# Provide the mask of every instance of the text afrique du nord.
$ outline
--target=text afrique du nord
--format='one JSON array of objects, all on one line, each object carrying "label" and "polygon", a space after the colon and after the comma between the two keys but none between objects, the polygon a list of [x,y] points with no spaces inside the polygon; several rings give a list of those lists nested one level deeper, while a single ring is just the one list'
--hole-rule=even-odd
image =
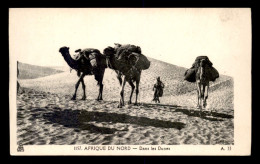
[{"label": "text afrique du nord", "polygon": [[116,151],[120,150],[124,150],[122,151],[127,150],[131,150],[131,147],[129,146],[74,146],[74,150],[79,150],[94,151],[104,151],[109,150],[107,151],[112,150],[118,150]]},{"label": "text afrique du nord", "polygon": [[148,146],[140,146],[137,148],[138,147],[133,147],[133,148],[130,146],[82,146],[84,147],[80,146],[74,146],[74,150],[78,150],[95,151],[108,151],[106,150],[111,151],[112,149],[112,151],[116,150],[114,151],[128,151],[132,149],[137,150],[145,151],[146,150],[170,150],[170,148],[169,147],[155,146],[150,147]]}]

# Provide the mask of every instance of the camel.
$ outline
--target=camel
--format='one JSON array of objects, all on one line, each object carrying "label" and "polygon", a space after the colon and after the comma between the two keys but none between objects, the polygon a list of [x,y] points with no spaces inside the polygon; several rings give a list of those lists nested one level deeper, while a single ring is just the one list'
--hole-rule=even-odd
[{"label": "camel", "polygon": [[[142,70],[140,67],[134,67],[133,65],[136,61],[136,60],[135,56],[138,55],[138,54],[134,52],[130,52],[129,58],[126,60],[120,60],[122,61],[117,60],[115,56],[116,52],[115,48],[111,47],[108,47],[104,49],[103,54],[107,56],[106,57],[107,66],[115,71],[117,75],[117,80],[118,78],[121,87],[120,92],[120,98],[118,108],[120,108],[125,105],[124,102],[124,88],[127,81],[131,87],[131,91],[130,96],[128,103],[128,104],[132,104],[132,97],[134,90],[135,88],[136,90],[136,97],[134,105],[138,105],[138,101],[137,103],[139,91],[139,86]],[[135,85],[134,86],[134,81],[137,84]],[[127,61],[129,63],[123,63]]]},{"label": "camel", "polygon": [[206,108],[207,104],[208,93],[209,87],[209,82],[210,80],[208,74],[209,76],[209,70],[205,59],[201,59],[199,63],[199,66],[196,71],[196,82],[197,90],[198,100],[197,107],[198,109],[202,109],[201,101],[202,103],[203,101],[203,108]]},{"label": "camel", "polygon": [[[77,74],[79,78],[75,86],[75,91],[71,99],[71,100],[75,100],[78,87],[80,83],[82,84],[83,94],[82,100],[85,100],[86,98],[84,78],[87,75],[94,75],[96,81],[98,82],[97,85],[99,85],[99,93],[97,99],[95,99],[99,101],[104,99],[102,98],[103,88],[103,79],[105,71],[105,68],[107,68],[106,64],[106,60],[104,56],[96,49],[90,49],[92,48],[86,49],[81,51],[82,55],[76,60],[72,58],[69,52],[69,47],[64,46],[59,49],[59,51],[62,55],[69,66],[73,69],[77,71]],[[92,66],[92,63],[96,63],[95,67]],[[88,55],[87,52],[91,52]],[[92,58],[88,57],[92,55]]]}]

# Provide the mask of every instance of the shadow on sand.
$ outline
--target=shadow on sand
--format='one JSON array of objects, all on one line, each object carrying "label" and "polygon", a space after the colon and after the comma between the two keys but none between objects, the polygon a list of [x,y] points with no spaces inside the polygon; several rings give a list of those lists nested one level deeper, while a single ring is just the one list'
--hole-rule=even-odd
[{"label": "shadow on sand", "polygon": [[159,104],[145,103],[140,104],[144,107],[150,108],[157,107],[166,107],[170,109],[175,109],[179,107],[180,107],[182,106],[173,105],[163,104]]},{"label": "shadow on sand", "polygon": [[231,115],[221,113],[211,112],[196,111],[192,110],[184,109],[177,109],[173,112],[182,112],[184,114],[189,115],[187,116],[199,117],[203,119],[205,119],[211,121],[225,121],[222,119],[227,118],[229,119],[232,118],[234,117]]},{"label": "shadow on sand", "polygon": [[[189,115],[187,116],[198,117],[211,121],[223,121],[224,118],[230,119],[234,117],[232,115],[224,114],[225,113],[209,112],[197,111],[190,109],[184,109],[183,107],[175,105],[157,104],[145,103],[141,104],[141,105],[148,108],[152,108],[156,107],[160,108],[162,107],[166,107],[170,109],[174,109],[173,113],[174,112],[182,112],[184,114]],[[213,117],[215,118],[212,118]]]},{"label": "shadow on sand", "polygon": [[89,121],[103,122],[120,123],[127,123],[134,124],[142,126],[149,126],[165,128],[175,128],[180,130],[181,129],[185,127],[185,124],[180,122],[173,122],[153,119],[142,117],[131,116],[124,114],[111,113],[101,112],[94,112],[78,110],[66,109],[64,110],[56,110],[53,112],[51,112],[43,114],[43,118],[53,123],[57,123],[62,125],[66,127],[74,128],[78,128],[82,130],[88,130],[94,133],[112,134],[116,131],[120,131],[116,129],[107,128],[103,127],[99,127],[92,125],[88,124]]}]

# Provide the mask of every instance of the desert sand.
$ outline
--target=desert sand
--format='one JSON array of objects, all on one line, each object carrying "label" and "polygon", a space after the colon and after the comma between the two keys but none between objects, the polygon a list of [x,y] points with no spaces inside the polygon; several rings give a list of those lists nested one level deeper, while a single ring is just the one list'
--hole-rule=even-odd
[{"label": "desert sand", "polygon": [[[210,88],[207,111],[213,112],[201,112],[195,108],[196,104],[196,93],[194,84],[183,81],[184,68],[175,66],[152,59],[152,67],[142,73],[140,88],[139,105],[126,105],[122,108],[117,108],[119,97],[119,84],[113,71],[109,69],[106,69],[104,80],[103,102],[94,100],[98,94],[98,87],[93,76],[89,76],[85,77],[87,100],[80,100],[82,93],[80,85],[77,100],[70,100],[74,90],[74,86],[77,80],[76,71],[70,73],[68,68],[63,72],[33,79],[18,79],[25,92],[19,92],[17,96],[17,141],[27,145],[57,145],[78,144],[101,145],[176,145],[180,144],[199,145],[234,144],[234,125],[233,121],[234,117],[233,100],[233,83],[232,78],[226,76],[222,76],[215,82],[210,84]],[[156,104],[151,102],[153,95],[152,86],[158,74],[166,85],[164,95],[161,99],[161,104]],[[129,95],[130,88],[128,84],[126,87],[125,100],[127,103]]]}]

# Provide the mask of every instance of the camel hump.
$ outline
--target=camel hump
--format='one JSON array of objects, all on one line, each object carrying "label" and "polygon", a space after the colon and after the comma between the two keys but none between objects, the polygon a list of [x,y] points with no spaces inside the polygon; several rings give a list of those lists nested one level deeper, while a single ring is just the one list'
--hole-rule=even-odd
[{"label": "camel hump", "polygon": [[82,51],[80,50],[82,49],[78,49],[74,51],[77,53]]},{"label": "camel hump", "polygon": [[210,59],[206,56],[198,56],[197,58],[196,56],[195,62],[199,63],[201,60],[204,60],[208,62],[209,60]]},{"label": "camel hump", "polygon": [[197,56],[195,60],[202,60],[203,59],[208,60],[210,59],[206,56],[198,56],[198,58]]},{"label": "camel hump", "polygon": [[208,80],[211,81],[215,81],[219,76],[219,74],[217,70],[212,66],[213,64],[209,59],[207,56],[198,56],[195,60],[195,61],[192,66],[193,67],[187,70],[186,71],[184,75],[185,76],[184,80],[191,82],[196,82],[196,72],[199,66],[200,61],[203,59],[206,61],[206,65],[207,65],[206,69],[208,73],[207,72]]},{"label": "camel hump", "polygon": [[100,54],[101,54],[99,50],[98,49],[90,48],[85,48],[87,49],[83,49],[81,52],[85,53],[86,55],[94,52]]},{"label": "camel hump", "polygon": [[138,46],[128,44],[126,45],[121,46],[131,52],[140,53],[141,53],[141,48]]},{"label": "camel hump", "polygon": [[115,49],[117,56],[123,53],[127,53],[130,54],[132,52],[138,53],[142,53],[141,50],[142,49],[138,46],[133,45],[129,44],[124,44],[126,45],[120,45],[122,46],[115,47]]},{"label": "camel hump", "polygon": [[196,68],[197,70],[198,66],[199,68],[200,62],[203,58],[205,60],[204,64],[205,62],[206,66],[212,67],[213,63],[211,62],[207,56],[200,56],[196,57],[196,58],[193,64],[192,63],[192,68]]},{"label": "camel hump", "polygon": [[147,57],[143,55],[140,47],[135,45],[127,44],[123,45],[121,45],[114,49],[116,50],[115,55],[116,59],[123,63],[127,63],[128,66],[126,67],[130,67],[134,66],[138,69],[141,70],[145,70],[149,68],[150,66],[150,62],[147,58]]},{"label": "camel hump", "polygon": [[104,67],[106,67],[106,62],[105,64],[106,60],[105,55],[101,54],[101,53],[98,49],[90,48],[85,48],[87,49],[83,49],[81,52],[87,61],[88,62],[90,63],[93,69],[94,69],[101,66]]}]

